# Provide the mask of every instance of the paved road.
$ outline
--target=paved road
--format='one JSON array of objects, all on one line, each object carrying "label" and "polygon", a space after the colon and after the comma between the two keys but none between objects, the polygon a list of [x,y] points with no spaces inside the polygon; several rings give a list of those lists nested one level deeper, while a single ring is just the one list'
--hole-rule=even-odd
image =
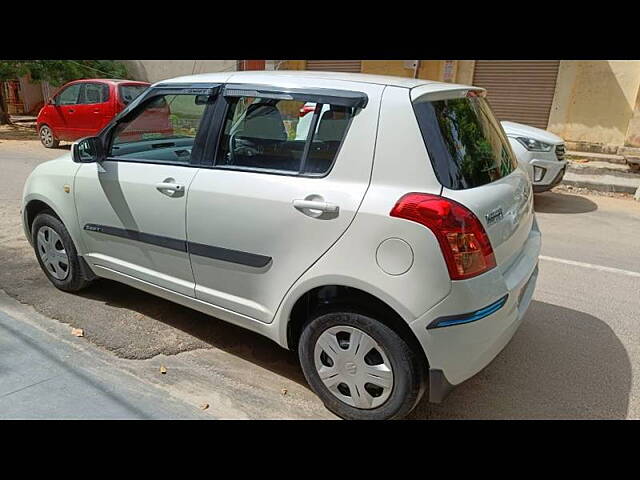
[{"label": "paved road", "polygon": [[[12,317],[0,309],[0,419],[207,419],[213,417],[200,407],[173,397],[168,391],[130,373],[114,364],[110,355],[75,337],[57,327],[58,332],[47,331],[35,321],[33,312]],[[0,306],[12,303],[3,292],[0,296]],[[157,376],[163,375],[157,369]]]},{"label": "paved road", "polygon": [[[456,389],[442,406],[421,402],[411,418],[640,418],[640,379],[634,372],[640,372],[640,204],[626,199],[553,192],[536,196],[536,208],[543,237],[543,258],[540,263],[540,277],[532,306],[514,339],[487,369]],[[260,336],[136,290],[104,280],[78,296],[59,292],[45,280],[23,235],[19,222],[19,198],[24,180],[35,165],[61,152],[45,150],[36,142],[0,141],[0,227],[0,288],[14,298],[42,313],[50,324],[85,328],[85,341],[108,351],[114,363],[123,362],[128,371],[168,390],[172,396],[193,405],[206,400],[212,406],[208,414],[221,418],[332,418],[307,387],[294,355]],[[158,383],[156,371],[159,362],[167,365],[170,374]]]}]

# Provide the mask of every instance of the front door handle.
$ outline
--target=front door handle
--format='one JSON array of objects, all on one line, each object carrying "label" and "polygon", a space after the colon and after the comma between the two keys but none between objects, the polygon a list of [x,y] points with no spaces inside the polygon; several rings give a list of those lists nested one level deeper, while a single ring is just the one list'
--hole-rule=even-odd
[{"label": "front door handle", "polygon": [[184,193],[185,185],[171,182],[161,182],[156,184],[156,189],[165,194],[167,194],[170,196],[179,196]]},{"label": "front door handle", "polygon": [[327,202],[302,199],[293,200],[293,207],[301,211],[306,210],[314,210],[326,213],[337,213],[339,210],[339,206],[335,204]]}]

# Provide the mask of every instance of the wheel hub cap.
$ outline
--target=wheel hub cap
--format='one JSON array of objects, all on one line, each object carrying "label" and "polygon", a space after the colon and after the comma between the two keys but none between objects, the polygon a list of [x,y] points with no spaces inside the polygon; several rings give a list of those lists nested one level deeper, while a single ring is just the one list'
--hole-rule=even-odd
[{"label": "wheel hub cap", "polygon": [[332,394],[349,405],[362,409],[371,409],[382,405],[389,397],[392,391],[394,379],[390,361],[381,346],[370,336],[362,330],[349,326],[336,326],[325,330],[319,337],[315,345],[314,354],[315,367],[322,381]]},{"label": "wheel hub cap", "polygon": [[45,127],[43,127],[40,131],[40,135],[43,142],[44,143],[48,145],[52,143],[53,139],[53,137],[52,133],[49,128]]},{"label": "wheel hub cap", "polygon": [[63,280],[69,275],[69,259],[61,239],[59,235],[50,227],[44,226],[39,229],[37,236],[37,250],[40,258],[45,267],[52,276],[59,280]]}]

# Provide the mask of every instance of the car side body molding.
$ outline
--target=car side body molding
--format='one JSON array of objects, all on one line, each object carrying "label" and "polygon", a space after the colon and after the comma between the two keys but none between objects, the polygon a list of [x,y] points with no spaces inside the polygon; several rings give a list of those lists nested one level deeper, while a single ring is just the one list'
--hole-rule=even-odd
[{"label": "car side body molding", "polygon": [[199,256],[248,266],[256,268],[261,268],[266,266],[272,261],[272,257],[258,254],[208,245],[142,232],[135,230],[96,224],[85,224],[83,228],[87,231],[91,231],[124,238],[183,252]]}]

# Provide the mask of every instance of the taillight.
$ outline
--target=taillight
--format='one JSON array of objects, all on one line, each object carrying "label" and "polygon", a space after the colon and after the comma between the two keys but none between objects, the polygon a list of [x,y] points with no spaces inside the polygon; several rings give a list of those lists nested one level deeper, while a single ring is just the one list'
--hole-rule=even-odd
[{"label": "taillight", "polygon": [[494,253],[489,239],[484,228],[476,216],[468,209],[455,201],[435,195],[420,193],[409,193],[400,198],[390,213],[391,216],[417,222],[429,228],[435,235],[440,245],[450,276],[452,280],[461,280],[471,278],[494,268],[496,264]]},{"label": "taillight", "polygon": [[300,108],[299,112],[299,116],[300,118],[304,117],[307,113],[316,111],[315,110],[315,106],[310,106],[304,105]]}]

